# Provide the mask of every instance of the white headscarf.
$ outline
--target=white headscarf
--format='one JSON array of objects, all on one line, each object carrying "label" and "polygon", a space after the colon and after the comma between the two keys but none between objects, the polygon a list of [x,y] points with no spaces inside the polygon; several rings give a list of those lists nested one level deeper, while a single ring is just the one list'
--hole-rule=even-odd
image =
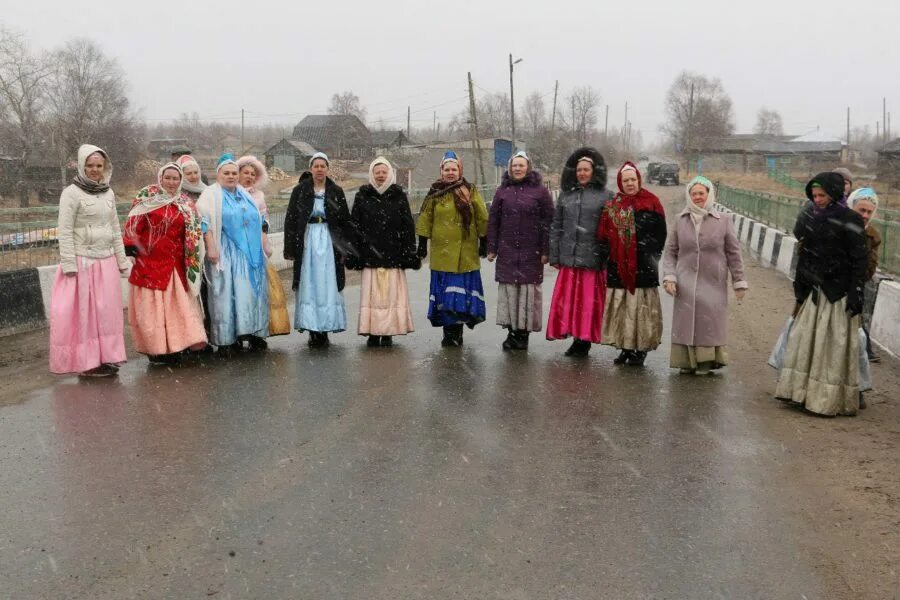
[{"label": "white headscarf", "polygon": [[[396,174],[395,170],[387,159],[380,156],[375,159],[369,166],[369,182],[379,195],[383,194],[392,185],[396,183]],[[387,166],[389,170],[389,176],[385,183],[380,186],[375,183],[374,174],[374,169],[379,163]]]}]

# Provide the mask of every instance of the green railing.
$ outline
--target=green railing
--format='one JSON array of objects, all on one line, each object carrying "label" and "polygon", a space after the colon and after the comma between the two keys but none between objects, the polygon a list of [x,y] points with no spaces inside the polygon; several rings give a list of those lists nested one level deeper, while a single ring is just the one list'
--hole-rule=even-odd
[{"label": "green railing", "polygon": [[788,173],[776,170],[770,170],[767,172],[769,178],[776,182],[789,188],[801,191],[805,190],[805,183],[796,179]]},{"label": "green railing", "polygon": [[[723,185],[717,185],[717,199],[720,204],[732,210],[789,234],[793,231],[797,216],[807,200],[803,198],[764,193]],[[882,237],[880,252],[879,268],[894,274],[900,274],[900,211],[895,210],[879,209],[877,219],[873,220],[872,224]]]}]

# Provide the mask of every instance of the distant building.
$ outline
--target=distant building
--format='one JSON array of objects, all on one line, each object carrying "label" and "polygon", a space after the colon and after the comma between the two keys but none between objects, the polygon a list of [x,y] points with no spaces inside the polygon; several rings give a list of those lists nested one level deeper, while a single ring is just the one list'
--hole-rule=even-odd
[{"label": "distant building", "polygon": [[374,150],[378,151],[391,149],[411,145],[411,143],[403,131],[385,130],[387,131],[371,131],[370,136],[371,144]]},{"label": "distant building", "polygon": [[173,148],[180,146],[188,146],[188,140],[184,138],[161,138],[150,140],[147,145],[147,154],[151,157],[157,160],[163,160],[168,161],[170,157]]},{"label": "distant building", "polygon": [[305,142],[294,140],[283,139],[264,151],[264,161],[267,168],[278,168],[284,171],[294,173],[305,171],[307,169],[310,158],[316,153],[316,149]]},{"label": "distant building", "polygon": [[817,133],[800,136],[782,136],[747,134],[738,134],[709,140],[698,147],[691,148],[692,160],[700,160],[704,171],[734,171],[746,173],[771,171],[775,170],[789,172],[806,172],[810,173],[833,168],[843,163],[848,159],[846,143],[839,139]]},{"label": "distant building", "polygon": [[292,140],[305,142],[309,145],[325,153],[331,158],[362,160],[372,158],[373,148],[370,132],[363,122],[357,117],[353,115],[309,115],[299,122],[294,128],[292,135]]},{"label": "distant building", "polygon": [[900,137],[887,144],[882,150],[877,152],[878,157],[877,164],[877,179],[893,187],[900,187]]}]

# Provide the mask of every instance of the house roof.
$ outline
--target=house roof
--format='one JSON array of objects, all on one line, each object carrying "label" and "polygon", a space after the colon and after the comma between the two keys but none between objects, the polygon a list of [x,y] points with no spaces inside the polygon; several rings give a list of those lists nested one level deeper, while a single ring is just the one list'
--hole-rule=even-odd
[{"label": "house roof", "polygon": [[366,135],[365,141],[368,142],[368,130],[363,122],[354,115],[307,115],[293,129],[292,138],[306,142],[314,147],[329,147],[329,142],[334,143],[335,139],[342,128],[347,132],[351,132],[350,139],[358,142],[360,135]]},{"label": "house roof", "polygon": [[405,134],[401,131],[397,130],[388,130],[384,131],[370,131],[370,138],[373,145],[378,146],[387,146],[392,145],[405,138]]},{"label": "house roof", "polygon": [[879,153],[892,154],[896,154],[900,153],[900,138],[897,138],[887,144],[884,148],[879,151]]},{"label": "house roof", "polygon": [[305,156],[313,156],[317,151],[315,148],[306,142],[299,140],[290,140],[285,138],[271,145],[265,150],[264,154],[271,154],[275,149],[275,148],[283,143],[286,143]]},{"label": "house roof", "polygon": [[840,152],[845,144],[841,140],[812,135],[798,136],[778,136],[747,134],[738,134],[719,138],[706,142],[698,150],[708,152],[737,152],[783,154],[794,154],[828,152]]}]

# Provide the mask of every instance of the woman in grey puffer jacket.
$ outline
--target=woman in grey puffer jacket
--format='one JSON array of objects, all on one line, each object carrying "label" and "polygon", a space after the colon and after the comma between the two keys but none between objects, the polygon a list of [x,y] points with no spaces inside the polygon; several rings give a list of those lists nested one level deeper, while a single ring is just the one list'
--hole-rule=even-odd
[{"label": "woman in grey puffer jacket", "polygon": [[547,340],[564,339],[571,336],[575,339],[566,352],[566,356],[586,356],[592,343],[600,343],[606,291],[605,270],[607,255],[606,246],[597,240],[594,233],[605,205],[613,197],[606,187],[607,170],[604,159],[597,150],[587,147],[576,150],[567,161],[561,177],[561,193],[556,205],[550,235],[550,264],[559,270],[550,308],[547,330]]}]

